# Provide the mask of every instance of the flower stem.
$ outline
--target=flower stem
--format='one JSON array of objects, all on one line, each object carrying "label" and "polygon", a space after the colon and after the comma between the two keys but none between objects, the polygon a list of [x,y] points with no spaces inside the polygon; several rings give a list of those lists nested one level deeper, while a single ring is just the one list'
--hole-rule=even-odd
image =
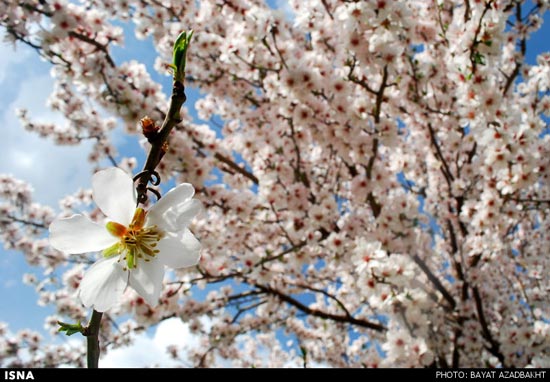
[{"label": "flower stem", "polygon": [[146,194],[148,190],[147,186],[155,169],[161,160],[164,153],[165,144],[171,131],[177,124],[181,122],[181,118],[179,112],[182,106],[186,102],[185,88],[182,82],[178,81],[174,81],[173,86],[168,113],[166,115],[162,125],[159,130],[157,135],[154,139],[150,140],[151,144],[151,148],[148,155],[137,186],[138,198],[138,202],[143,202],[147,200]]},{"label": "flower stem", "polygon": [[103,313],[93,310],[92,316],[84,334],[87,338],[87,368],[98,368],[98,362],[100,354],[100,349],[98,335],[99,337],[99,332],[100,324],[102,317]]}]

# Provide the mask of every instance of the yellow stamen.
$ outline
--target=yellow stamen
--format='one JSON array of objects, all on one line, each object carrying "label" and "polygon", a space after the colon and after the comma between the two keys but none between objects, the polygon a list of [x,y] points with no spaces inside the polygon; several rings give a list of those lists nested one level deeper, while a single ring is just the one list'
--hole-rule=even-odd
[{"label": "yellow stamen", "polygon": [[137,208],[134,214],[134,216],[130,225],[130,229],[134,229],[139,230],[143,228],[143,225],[145,221],[146,211],[142,208]]},{"label": "yellow stamen", "polygon": [[111,221],[106,224],[107,231],[108,230],[113,236],[123,238],[127,231],[127,229],[124,225],[114,222]]},{"label": "yellow stamen", "polygon": [[127,269],[133,269],[137,267],[138,259],[142,259],[147,262],[158,254],[159,250],[155,249],[159,240],[164,236],[164,233],[155,226],[148,227],[144,227],[146,211],[141,208],[137,208],[131,223],[128,227],[115,222],[108,222],[106,226],[107,230],[112,234],[121,239],[119,242],[104,250],[103,257],[121,256],[119,260],[125,260]]}]

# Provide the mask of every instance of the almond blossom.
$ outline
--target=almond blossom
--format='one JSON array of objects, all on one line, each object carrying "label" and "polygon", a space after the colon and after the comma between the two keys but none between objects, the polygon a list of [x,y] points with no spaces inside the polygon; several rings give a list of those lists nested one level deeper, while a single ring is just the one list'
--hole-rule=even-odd
[{"label": "almond blossom", "polygon": [[161,292],[165,266],[180,268],[197,265],[200,255],[200,243],[187,227],[193,218],[200,212],[201,203],[193,198],[194,188],[185,182],[172,189],[148,211],[140,207],[136,208],[136,194],[132,178],[122,170],[114,167],[97,172],[93,177],[93,199],[109,220],[103,227],[80,214],[54,220],[50,226],[50,245],[66,254],[77,254],[102,250],[102,257],[86,273],[78,289],[78,295],[85,306],[103,312],[112,307],[120,298],[127,285],[137,292],[152,306],[156,305]]}]

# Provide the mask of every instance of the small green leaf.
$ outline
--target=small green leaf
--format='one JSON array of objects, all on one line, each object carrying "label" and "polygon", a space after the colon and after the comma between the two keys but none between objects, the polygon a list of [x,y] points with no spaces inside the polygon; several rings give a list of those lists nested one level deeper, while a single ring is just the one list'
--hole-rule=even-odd
[{"label": "small green leaf", "polygon": [[185,75],[186,57],[187,49],[190,43],[193,33],[192,29],[191,31],[183,31],[177,38],[174,44],[173,51],[173,62],[171,66],[174,70],[174,80],[177,81],[183,82],[184,76]]},{"label": "small green leaf", "polygon": [[59,321],[56,322],[60,325],[60,327],[57,332],[66,332],[66,336],[70,336],[76,333],[83,333],[84,329],[81,324],[80,321],[76,324],[72,324],[66,323]]},{"label": "small green leaf", "polygon": [[485,59],[483,55],[478,52],[475,52],[473,59],[476,64],[485,65]]}]

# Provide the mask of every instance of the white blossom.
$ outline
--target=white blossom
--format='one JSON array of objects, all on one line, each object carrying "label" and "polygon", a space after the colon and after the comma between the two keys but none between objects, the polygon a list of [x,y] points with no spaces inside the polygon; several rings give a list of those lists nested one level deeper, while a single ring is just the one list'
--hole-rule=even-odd
[{"label": "white blossom", "polygon": [[103,257],[94,264],[86,273],[78,289],[78,295],[85,306],[103,312],[117,303],[126,287],[130,286],[140,294],[152,306],[156,306],[161,292],[165,266],[176,268],[188,267],[197,264],[200,256],[200,244],[187,227],[195,215],[200,211],[201,205],[199,201],[192,198],[194,190],[190,184],[184,183],[172,189],[148,211],[136,206],[136,194],[132,177],[116,167],[96,172],[93,177],[93,199],[109,220],[104,227],[93,222],[83,215],[74,215],[68,218],[56,219],[50,224],[50,245],[66,254],[77,254],[102,250]]}]

